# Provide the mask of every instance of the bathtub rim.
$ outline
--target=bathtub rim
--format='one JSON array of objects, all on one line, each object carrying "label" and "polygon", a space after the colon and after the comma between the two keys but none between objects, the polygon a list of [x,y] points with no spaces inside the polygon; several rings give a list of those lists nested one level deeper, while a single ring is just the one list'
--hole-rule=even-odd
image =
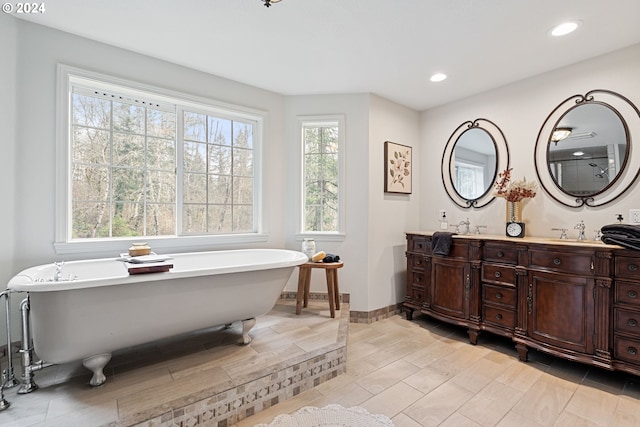
[{"label": "bathtub rim", "polygon": [[214,275],[241,273],[251,271],[284,268],[293,268],[308,261],[307,255],[298,251],[286,249],[234,249],[232,250],[189,252],[170,254],[162,254],[174,259],[191,255],[205,255],[210,254],[222,256],[226,253],[243,253],[259,255],[261,253],[280,253],[289,255],[283,259],[263,262],[250,262],[221,266],[198,268],[187,270],[172,270],[165,272],[129,275],[126,264],[113,257],[66,261],[67,264],[88,264],[93,262],[108,263],[116,263],[122,265],[122,274],[101,278],[80,279],[71,281],[47,282],[34,282],[31,276],[46,268],[51,268],[53,264],[43,264],[30,267],[21,271],[12,277],[6,286],[8,290],[18,292],[49,292],[98,287],[120,285],[135,283]]}]

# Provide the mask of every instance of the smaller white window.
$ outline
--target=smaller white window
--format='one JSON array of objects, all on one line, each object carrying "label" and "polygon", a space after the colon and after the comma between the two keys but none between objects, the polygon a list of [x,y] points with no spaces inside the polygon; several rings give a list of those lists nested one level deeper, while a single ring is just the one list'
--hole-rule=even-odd
[{"label": "smaller white window", "polygon": [[312,117],[299,117],[299,129],[301,153],[301,187],[300,196],[301,202],[300,233],[305,235],[327,236],[344,234],[344,162],[344,118],[340,116],[316,116]]}]

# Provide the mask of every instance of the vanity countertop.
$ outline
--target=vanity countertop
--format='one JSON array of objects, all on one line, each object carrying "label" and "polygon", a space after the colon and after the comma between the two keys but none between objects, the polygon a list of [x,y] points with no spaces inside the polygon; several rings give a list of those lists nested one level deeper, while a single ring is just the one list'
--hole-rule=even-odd
[{"label": "vanity countertop", "polygon": [[[499,241],[518,242],[536,244],[553,244],[570,246],[593,247],[600,247],[614,249],[621,249],[621,246],[606,244],[601,241],[587,240],[580,241],[573,239],[566,239],[543,237],[535,237],[513,238],[501,235],[481,234],[454,234],[452,238],[461,239],[469,239],[491,241]],[[437,231],[407,231],[406,234],[431,236]]]}]

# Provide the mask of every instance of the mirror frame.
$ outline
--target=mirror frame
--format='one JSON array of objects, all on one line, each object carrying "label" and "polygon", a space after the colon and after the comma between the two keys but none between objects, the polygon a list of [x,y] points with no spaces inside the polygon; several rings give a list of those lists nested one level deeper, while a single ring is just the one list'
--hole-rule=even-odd
[{"label": "mirror frame", "polygon": [[[449,198],[458,206],[466,209],[473,208],[481,208],[486,206],[492,202],[495,198],[492,193],[494,185],[498,172],[509,168],[510,157],[508,145],[504,134],[498,126],[490,120],[482,118],[478,118],[472,121],[467,121],[458,126],[453,132],[446,143],[441,162],[441,177],[444,188]],[[473,129],[480,129],[486,132],[491,139],[494,145],[496,153],[496,168],[493,175],[493,181],[482,195],[473,199],[467,199],[461,196],[456,189],[453,177],[455,154],[455,146],[459,138],[467,131]]]},{"label": "mirror frame", "polygon": [[[640,134],[640,111],[629,99],[613,91],[602,89],[594,89],[583,95],[578,94],[568,97],[552,110],[543,123],[538,134],[534,154],[534,166],[540,185],[547,195],[557,202],[565,206],[573,208],[602,206],[615,200],[627,191],[637,179],[640,174],[640,154],[634,154],[632,129],[636,129]],[[551,174],[548,159],[548,151],[553,131],[565,115],[576,108],[589,104],[596,104],[604,106],[612,110],[620,119],[624,128],[627,143],[625,159],[619,172],[613,180],[601,190],[593,194],[583,195],[573,194],[561,188]]]}]

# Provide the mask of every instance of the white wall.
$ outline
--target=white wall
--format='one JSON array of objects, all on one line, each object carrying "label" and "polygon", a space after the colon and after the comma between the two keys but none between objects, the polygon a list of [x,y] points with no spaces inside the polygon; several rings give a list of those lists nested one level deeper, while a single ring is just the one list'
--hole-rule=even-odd
[{"label": "white wall", "polygon": [[[418,229],[418,201],[423,182],[421,178],[421,168],[416,161],[420,159],[419,129],[420,115],[415,111],[372,94],[371,99],[369,130],[369,187],[368,260],[369,268],[368,303],[369,311],[403,301],[406,293],[406,243],[405,232]],[[412,194],[408,195],[402,194],[384,193],[384,141],[389,141],[412,147]]]},{"label": "white wall", "polygon": [[[15,154],[16,125],[15,127],[16,93],[15,83],[16,79],[17,43],[17,25],[15,19],[4,14],[0,14],[0,40],[2,40],[2,61],[0,61],[0,145],[2,152],[0,159],[0,196],[3,201],[3,207],[0,211],[0,283],[6,283],[14,274],[14,256],[16,211],[15,206],[17,202],[15,188],[16,175]],[[5,323],[5,315],[0,317],[0,343],[3,342]],[[17,306],[20,298],[15,298],[13,306]],[[1,300],[2,305],[0,307],[4,307],[4,300]],[[0,313],[4,313],[4,308],[0,309]],[[1,285],[0,289],[5,290]]]},{"label": "white wall", "polygon": [[[465,210],[454,205],[447,196],[441,183],[440,174],[441,156],[449,136],[462,122],[482,117],[490,120],[497,124],[505,134],[511,155],[512,177],[518,179],[524,176],[528,179],[536,179],[534,164],[534,149],[538,133],[548,114],[565,99],[576,94],[583,94],[594,89],[608,89],[626,96],[639,108],[640,101],[640,45],[635,45],[606,55],[487,92],[421,113],[421,140],[422,148],[420,158],[423,185],[420,194],[420,228],[424,230],[436,230],[438,225],[437,220],[438,209],[447,208],[449,222],[454,223],[469,217],[472,225],[488,225],[487,234],[504,235],[505,201],[499,198],[485,208]],[[587,237],[592,238],[594,229],[615,222],[617,212],[622,214],[627,221],[629,208],[640,208],[639,186],[637,182],[622,197],[610,204],[597,208],[568,208],[556,202],[542,191],[533,199],[524,203],[523,214],[529,236],[544,237],[560,237],[551,227],[565,227],[570,229],[569,238],[577,238],[577,231],[572,228],[583,219],[587,227]],[[637,156],[639,140],[632,140],[634,156]],[[632,135],[640,135],[640,129],[632,129]]]},{"label": "white wall", "polygon": [[[346,265],[338,272],[340,292],[351,293],[351,310],[368,311],[369,267],[368,263],[369,237],[368,228],[369,218],[367,189],[369,185],[368,165],[369,151],[369,94],[353,94],[351,95],[328,95],[287,97],[285,113],[286,121],[286,138],[289,146],[288,155],[290,166],[300,162],[300,138],[297,132],[297,116],[309,115],[343,114],[345,118],[345,171],[346,235],[343,241],[327,241],[316,238],[316,250],[339,255]],[[287,207],[283,217],[288,225],[287,234],[287,246],[300,251],[301,241],[295,239],[297,216],[297,212],[295,192],[300,190],[296,180],[299,179],[299,171],[294,168],[289,180],[286,193],[290,195],[287,201]],[[319,270],[312,274],[311,292],[326,292],[326,279]],[[292,291],[297,290],[297,272],[288,283],[286,289]]]},{"label": "white wall", "polygon": [[15,190],[19,196],[15,206],[16,218],[15,268],[19,269],[60,259],[77,259],[83,257],[112,256],[113,254],[88,253],[60,256],[53,249],[54,233],[56,102],[56,65],[60,63],[169,89],[268,112],[265,126],[263,167],[265,179],[264,184],[265,216],[270,240],[261,246],[280,247],[284,246],[284,225],[281,220],[285,194],[279,190],[286,181],[285,160],[281,154],[285,149],[283,137],[284,96],[118,48],[17,19],[18,30],[16,91],[19,95],[17,104],[15,148],[16,152],[16,174]]}]

